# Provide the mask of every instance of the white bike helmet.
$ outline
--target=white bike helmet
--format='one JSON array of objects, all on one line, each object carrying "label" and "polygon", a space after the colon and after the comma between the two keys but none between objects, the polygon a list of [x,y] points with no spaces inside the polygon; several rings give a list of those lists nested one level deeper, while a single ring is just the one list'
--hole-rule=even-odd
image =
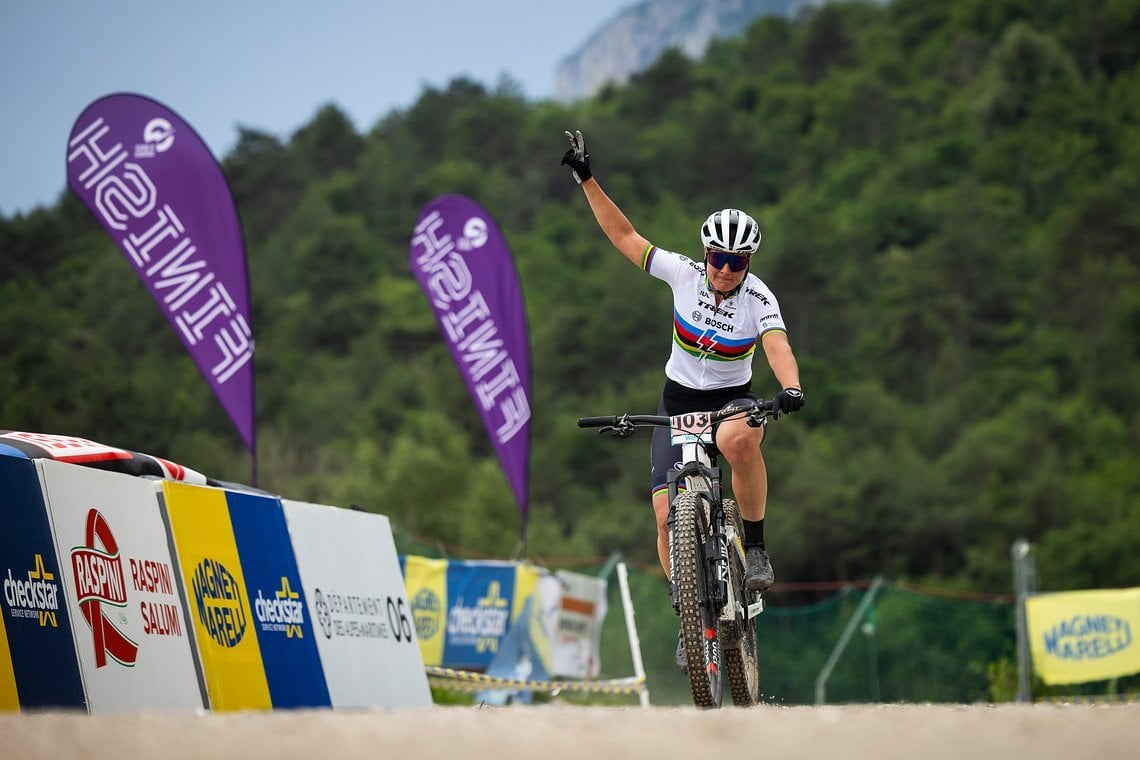
[{"label": "white bike helmet", "polygon": [[728,208],[710,214],[701,227],[701,237],[704,247],[735,253],[752,255],[758,249],[761,238],[761,233],[757,222],[749,215],[738,209]]}]

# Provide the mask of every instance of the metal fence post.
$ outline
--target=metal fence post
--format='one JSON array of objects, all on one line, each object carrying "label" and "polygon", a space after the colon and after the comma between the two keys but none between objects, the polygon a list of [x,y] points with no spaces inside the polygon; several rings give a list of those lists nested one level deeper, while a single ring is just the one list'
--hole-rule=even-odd
[{"label": "metal fence post", "polygon": [[826,683],[833,669],[868,607],[872,602],[877,594],[883,582],[882,576],[876,576],[868,590],[848,622],[846,627],[815,682],[815,705],[821,705],[825,703],[825,695]]},{"label": "metal fence post", "polygon": [[1036,591],[1036,578],[1035,559],[1032,555],[1032,545],[1025,539],[1019,539],[1011,546],[1011,555],[1014,591],[1015,595],[1018,677],[1018,687],[1017,702],[1032,701],[1031,680],[1031,664],[1026,615],[1026,598]]}]

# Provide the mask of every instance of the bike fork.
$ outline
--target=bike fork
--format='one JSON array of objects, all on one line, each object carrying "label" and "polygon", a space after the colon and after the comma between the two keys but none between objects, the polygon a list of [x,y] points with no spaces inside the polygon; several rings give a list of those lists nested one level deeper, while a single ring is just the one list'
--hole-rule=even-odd
[{"label": "bike fork", "polygon": [[714,614],[718,614],[729,598],[728,547],[727,538],[722,528],[724,522],[713,519],[711,528],[711,532],[705,547],[705,554],[707,565],[706,576],[709,580],[708,585],[708,594],[710,605]]},{"label": "bike fork", "polygon": [[680,598],[675,576],[677,562],[674,539],[676,522],[674,501],[671,488],[671,494],[667,519],[668,549],[668,554],[670,561],[669,581],[670,599],[675,614],[680,615]]}]

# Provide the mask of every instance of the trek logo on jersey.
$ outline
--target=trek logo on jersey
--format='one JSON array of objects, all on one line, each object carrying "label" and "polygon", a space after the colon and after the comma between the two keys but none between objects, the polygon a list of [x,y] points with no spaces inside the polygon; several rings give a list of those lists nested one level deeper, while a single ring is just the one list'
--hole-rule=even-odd
[{"label": "trek logo on jersey", "polygon": [[254,604],[254,611],[262,630],[269,632],[284,632],[287,638],[303,638],[304,611],[299,592],[293,591],[287,577],[281,576],[281,589],[273,591],[273,598],[264,598],[260,587],[257,592],[257,599]]},{"label": "trek logo on jersey", "polygon": [[28,570],[26,580],[15,578],[10,567],[3,583],[4,597],[10,609],[11,618],[37,618],[41,627],[57,627],[57,615],[59,607],[59,587],[55,579],[55,574],[47,571],[42,555],[37,553],[34,557],[34,569]]},{"label": "trek logo on jersey", "polygon": [[[704,310],[712,312],[717,315],[722,316],[730,320],[734,318],[735,313],[723,303],[719,306],[714,303],[709,303],[702,300],[699,305]],[[693,311],[693,318],[694,322],[699,322],[706,317],[699,311]]]},{"label": "trek logo on jersey", "polygon": [[765,305],[770,305],[770,300],[766,296],[750,287],[746,289],[746,293],[758,299]]},{"label": "trek logo on jersey", "polygon": [[221,646],[228,648],[236,647],[244,637],[248,624],[242,593],[236,578],[220,561],[204,558],[193,572],[192,589],[199,621],[213,640]]},{"label": "trek logo on jersey", "polygon": [[[105,517],[94,507],[87,512],[85,531],[85,544],[71,549],[71,562],[78,604],[92,633],[96,668],[106,666],[108,656],[122,665],[133,666],[137,658],[138,644],[124,635],[107,615],[104,605],[122,609],[127,605],[126,583],[117,541]],[[120,624],[127,621],[120,612],[117,616]]]}]

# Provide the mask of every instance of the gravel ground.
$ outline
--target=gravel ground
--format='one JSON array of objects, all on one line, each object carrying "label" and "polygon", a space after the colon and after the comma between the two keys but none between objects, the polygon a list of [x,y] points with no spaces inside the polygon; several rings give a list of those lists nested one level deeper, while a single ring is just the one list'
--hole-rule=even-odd
[{"label": "gravel ground", "polygon": [[743,757],[900,760],[1060,760],[1132,757],[1140,740],[1140,705],[1025,705],[979,706],[907,705],[730,708],[705,712],[692,708],[600,708],[558,705],[494,707],[436,707],[420,710],[334,711],[283,711],[260,713],[87,715],[79,713],[25,713],[0,716],[0,749],[5,758],[302,758],[412,758],[416,760],[531,757],[549,760],[618,757],[680,758],[727,757],[708,753],[741,752]]}]

